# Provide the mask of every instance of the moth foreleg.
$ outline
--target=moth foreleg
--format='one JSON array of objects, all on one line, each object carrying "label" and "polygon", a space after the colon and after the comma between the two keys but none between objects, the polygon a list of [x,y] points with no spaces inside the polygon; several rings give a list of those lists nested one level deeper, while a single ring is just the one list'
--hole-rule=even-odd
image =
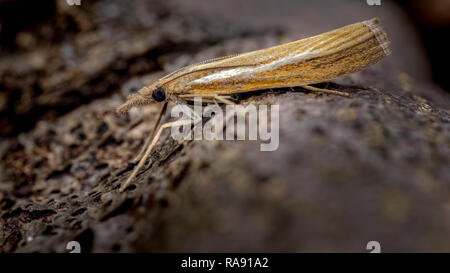
[{"label": "moth foreleg", "polygon": [[154,146],[155,146],[161,135],[163,130],[170,127],[176,126],[180,126],[192,124],[192,120],[188,120],[182,119],[184,120],[179,120],[171,122],[168,122],[164,124],[160,127],[152,141],[145,151],[144,155],[143,156],[140,160],[137,167],[136,166],[132,173],[128,178],[127,181],[120,187],[119,192],[123,192],[132,181],[136,175],[138,171],[143,165],[149,156]]},{"label": "moth foreleg", "polygon": [[301,87],[308,90],[312,92],[324,93],[329,94],[333,94],[348,97],[350,97],[350,94],[346,92],[336,91],[337,90],[324,89],[311,86],[307,85],[303,85],[305,86],[299,86]]},{"label": "moth foreleg", "polygon": [[161,120],[165,113],[167,109],[168,102],[166,102],[161,109],[157,120],[151,132],[151,134],[147,138],[138,155],[134,158],[133,162],[135,163],[139,161],[142,157],[151,140],[153,139],[157,129],[159,127]]}]

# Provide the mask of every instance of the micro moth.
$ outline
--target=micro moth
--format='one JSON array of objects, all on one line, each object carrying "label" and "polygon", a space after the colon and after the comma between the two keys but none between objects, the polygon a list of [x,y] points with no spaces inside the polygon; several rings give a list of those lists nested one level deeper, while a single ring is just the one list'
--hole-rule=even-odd
[{"label": "micro moth", "polygon": [[175,126],[175,122],[167,123],[161,126],[155,135],[156,130],[169,102],[178,103],[192,101],[194,97],[200,97],[214,102],[231,104],[230,95],[258,90],[288,87],[302,87],[314,92],[320,92],[348,96],[347,93],[331,90],[317,88],[309,85],[328,81],[352,73],[356,72],[376,63],[386,56],[390,55],[389,41],[377,18],[345,26],[338,29],[308,38],[268,48],[246,53],[212,59],[176,70],[148,86],[144,87],[136,93],[129,96],[124,104],[118,107],[117,112],[121,114],[125,113],[135,106],[145,105],[157,102],[165,102],[152,134],[139,154],[140,162],[121,189],[122,192],[130,182],[149,155],[164,128]]}]

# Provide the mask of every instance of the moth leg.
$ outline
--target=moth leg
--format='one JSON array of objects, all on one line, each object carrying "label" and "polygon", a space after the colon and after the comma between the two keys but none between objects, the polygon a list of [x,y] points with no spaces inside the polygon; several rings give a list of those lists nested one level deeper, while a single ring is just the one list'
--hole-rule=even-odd
[{"label": "moth leg", "polygon": [[350,94],[346,92],[336,91],[337,90],[324,89],[311,86],[307,85],[303,85],[305,86],[299,86],[310,91],[315,92],[331,94],[333,94],[348,97],[350,97]]},{"label": "moth leg", "polygon": [[158,128],[162,118],[164,116],[167,109],[168,102],[166,102],[161,109],[157,120],[151,132],[152,132],[148,138],[147,138],[138,155],[134,158],[133,162],[135,163],[139,161],[142,157],[151,140],[153,139],[157,129]]},{"label": "moth leg", "polygon": [[198,123],[197,122],[202,120],[202,117],[198,115],[199,114],[195,112],[195,111],[188,107],[189,111],[190,118],[195,121],[194,124]]},{"label": "moth leg", "polygon": [[188,125],[192,123],[192,120],[188,119],[190,120],[182,119],[184,120],[179,120],[171,122],[168,122],[162,125],[157,132],[151,143],[147,148],[144,155],[143,156],[140,160],[137,167],[136,166],[132,173],[128,178],[127,181],[120,187],[119,192],[123,192],[135,177],[139,169],[142,167],[146,160],[149,156],[153,148],[156,144],[160,137],[163,130],[170,127],[177,126]]},{"label": "moth leg", "polygon": [[232,98],[228,96],[225,96],[215,95],[213,98],[225,104],[230,105],[234,105],[236,104],[227,98]]}]

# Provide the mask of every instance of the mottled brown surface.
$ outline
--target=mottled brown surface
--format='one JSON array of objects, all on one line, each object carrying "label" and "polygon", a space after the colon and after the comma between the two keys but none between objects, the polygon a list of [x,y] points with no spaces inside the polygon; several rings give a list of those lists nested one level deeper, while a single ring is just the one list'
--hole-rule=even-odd
[{"label": "mottled brown surface", "polygon": [[[187,19],[176,11],[142,1],[127,7],[127,15],[142,12],[145,23],[154,22],[149,27],[137,28],[136,16],[110,15],[126,1],[101,1],[86,7],[86,21],[92,24],[72,35],[86,42],[70,67],[51,66],[51,62],[71,63],[60,57],[45,57],[44,63],[34,69],[29,62],[34,59],[20,54],[7,56],[23,61],[22,66],[0,59],[0,83],[6,86],[8,72],[24,69],[22,82],[15,75],[11,80],[23,94],[37,82],[44,87],[38,98],[52,98],[56,108],[45,103],[46,113],[50,108],[55,113],[38,116],[31,110],[27,115],[38,121],[32,130],[1,141],[0,212],[0,252],[65,252],[66,242],[78,239],[84,252],[187,251],[337,251],[366,252],[366,242],[373,240],[381,241],[383,251],[450,251],[450,168],[450,117],[446,109],[450,108],[449,97],[427,81],[418,81],[396,68],[389,59],[375,67],[334,82],[329,87],[351,93],[351,98],[307,94],[301,88],[295,91],[281,90],[275,94],[255,94],[256,103],[280,104],[280,148],[274,152],[259,152],[259,142],[199,141],[188,142],[180,146],[168,137],[152,155],[153,163],[139,172],[135,183],[123,194],[117,193],[134,166],[130,161],[138,151],[156,119],[157,106],[134,109],[127,116],[117,116],[114,111],[129,93],[179,66],[235,52],[243,52],[278,43],[287,38],[279,32],[256,29],[206,16]],[[69,110],[56,110],[66,99],[70,102]],[[77,38],[65,43],[73,47]],[[52,46],[64,46],[64,42],[55,42]],[[44,56],[58,52],[44,50]],[[84,61],[89,69],[80,70]],[[84,13],[75,12],[74,19]],[[122,34],[121,43],[115,39]]]}]

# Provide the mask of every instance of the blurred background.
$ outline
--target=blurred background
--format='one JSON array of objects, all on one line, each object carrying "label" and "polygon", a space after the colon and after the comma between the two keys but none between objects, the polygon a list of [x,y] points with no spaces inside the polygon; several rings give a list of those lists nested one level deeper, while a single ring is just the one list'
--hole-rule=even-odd
[{"label": "blurred background", "polygon": [[217,43],[228,37],[272,33],[283,36],[286,41],[299,39],[341,26],[379,16],[392,42],[393,55],[388,59],[393,66],[418,82],[433,82],[445,90],[450,90],[450,84],[446,66],[450,59],[445,40],[450,26],[450,2],[445,0],[381,1],[381,5],[368,5],[366,0],[330,1],[250,0],[244,1],[196,0],[144,1],[80,1],[81,5],[68,5],[72,1],[60,0],[0,0],[0,135],[13,136],[22,131],[31,129],[39,118],[53,118],[93,99],[115,93],[127,78],[164,68],[164,64],[153,57],[170,52],[180,52],[183,47],[188,51],[198,51],[203,47]]}]

